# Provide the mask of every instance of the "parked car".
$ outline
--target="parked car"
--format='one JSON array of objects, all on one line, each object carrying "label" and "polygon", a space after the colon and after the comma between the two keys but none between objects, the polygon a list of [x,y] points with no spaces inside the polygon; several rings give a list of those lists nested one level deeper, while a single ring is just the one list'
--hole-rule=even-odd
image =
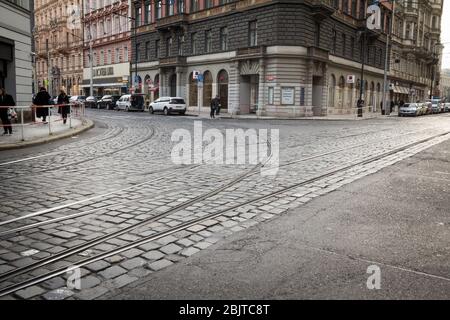
[{"label": "parked car", "polygon": [[97,107],[100,109],[105,108],[109,110],[110,109],[115,109],[116,103],[120,98],[120,96],[114,95],[104,95],[104,96],[100,98],[97,102]]},{"label": "parked car", "polygon": [[183,98],[179,97],[160,97],[160,98],[149,104],[149,111],[152,115],[155,112],[162,112],[166,115],[168,115],[175,112],[184,115],[186,112],[186,104]]},{"label": "parked car", "polygon": [[144,110],[144,105],[145,103],[143,94],[127,94],[122,96],[121,96],[119,100],[116,102],[116,106],[117,110],[134,111],[139,111],[143,112]]},{"label": "parked car", "polygon": [[432,114],[433,112],[432,108],[432,104],[429,100],[428,102],[425,102],[424,105],[426,108],[426,113],[424,114]]},{"label": "parked car", "polygon": [[432,112],[434,113],[438,113],[443,112],[443,109],[441,105],[441,100],[439,99],[433,99],[430,101],[432,104]]},{"label": "parked car", "polygon": [[420,114],[418,115],[426,115],[428,111],[428,108],[426,103],[418,103],[418,104],[420,108]]},{"label": "parked car", "polygon": [[444,112],[450,112],[450,102],[447,102],[443,103],[444,107]]},{"label": "parked car", "polygon": [[71,96],[69,99],[69,101],[70,103],[81,104],[85,102],[86,101],[86,97],[85,96],[75,95],[76,96]]},{"label": "parked car", "polygon": [[399,115],[400,116],[416,116],[420,115],[421,109],[421,108],[418,103],[405,103],[401,108],[400,106]]},{"label": "parked car", "polygon": [[93,108],[97,106],[97,98],[93,96],[88,96],[85,100],[85,105],[88,107]]}]

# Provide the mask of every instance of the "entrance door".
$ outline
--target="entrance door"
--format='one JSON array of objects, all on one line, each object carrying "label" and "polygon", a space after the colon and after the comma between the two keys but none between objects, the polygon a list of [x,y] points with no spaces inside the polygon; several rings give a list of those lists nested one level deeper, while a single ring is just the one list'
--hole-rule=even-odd
[{"label": "entrance door", "polygon": [[176,83],[177,81],[176,76],[177,78],[176,74],[172,74],[172,76],[170,78],[170,85],[169,83],[170,89],[170,96],[172,97],[176,97]]},{"label": "entrance door", "polygon": [[250,113],[256,113],[257,109],[258,109],[259,95],[259,75],[251,75],[250,78],[250,105]]},{"label": "entrance door", "polygon": [[259,75],[242,75],[240,81],[240,114],[256,113],[258,107],[259,85]]},{"label": "entrance door", "polygon": [[317,115],[321,115],[322,103],[323,78],[317,76],[313,76],[312,100],[313,110],[313,114],[319,116]]}]

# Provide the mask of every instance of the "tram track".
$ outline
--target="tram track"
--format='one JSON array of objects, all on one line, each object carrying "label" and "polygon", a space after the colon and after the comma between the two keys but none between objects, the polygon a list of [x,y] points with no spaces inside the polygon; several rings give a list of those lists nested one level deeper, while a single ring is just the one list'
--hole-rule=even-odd
[{"label": "tram track", "polygon": [[[64,267],[62,267],[8,286],[0,289],[0,296],[4,296],[40,283],[59,275],[63,274],[72,269],[84,266],[96,261],[101,260],[161,238],[189,228],[204,221],[216,218],[245,205],[250,205],[287,192],[296,188],[310,184],[351,169],[355,167],[369,164],[429,141],[449,134],[450,132],[446,132],[413,142],[375,156],[369,157],[353,163],[331,169],[326,172],[290,185],[264,195],[261,195],[216,212],[210,213],[156,233],[106,251],[91,257],[86,258]],[[70,249],[65,252],[53,256],[47,259],[40,260],[33,264],[4,273],[0,277],[0,282],[39,268],[67,257],[86,249],[113,237],[117,236],[117,234],[105,236],[103,240],[99,239]],[[189,205],[207,198],[218,193],[229,185],[244,179],[246,175],[242,175],[220,188],[172,208],[168,211],[171,213],[181,210]],[[143,226],[151,221],[155,221],[161,217],[168,215],[168,212],[163,212],[153,217],[148,221],[143,221],[138,225]],[[130,230],[131,226],[126,229],[120,231],[120,235]],[[252,168],[247,174],[255,170],[257,168]]]}]

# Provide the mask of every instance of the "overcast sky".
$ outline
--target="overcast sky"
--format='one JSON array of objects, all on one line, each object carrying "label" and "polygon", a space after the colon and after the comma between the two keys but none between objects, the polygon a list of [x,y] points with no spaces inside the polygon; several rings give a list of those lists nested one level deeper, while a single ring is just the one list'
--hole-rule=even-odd
[{"label": "overcast sky", "polygon": [[442,64],[442,68],[450,68],[450,0],[444,0],[444,2],[441,26],[441,41],[444,45]]}]

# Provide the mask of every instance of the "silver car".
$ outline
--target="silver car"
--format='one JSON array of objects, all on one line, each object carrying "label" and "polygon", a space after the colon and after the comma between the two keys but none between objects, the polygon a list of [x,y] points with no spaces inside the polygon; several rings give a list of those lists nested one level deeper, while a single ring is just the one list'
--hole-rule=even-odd
[{"label": "silver car", "polygon": [[417,116],[421,114],[421,108],[420,104],[416,103],[405,103],[399,110],[399,116]]}]

